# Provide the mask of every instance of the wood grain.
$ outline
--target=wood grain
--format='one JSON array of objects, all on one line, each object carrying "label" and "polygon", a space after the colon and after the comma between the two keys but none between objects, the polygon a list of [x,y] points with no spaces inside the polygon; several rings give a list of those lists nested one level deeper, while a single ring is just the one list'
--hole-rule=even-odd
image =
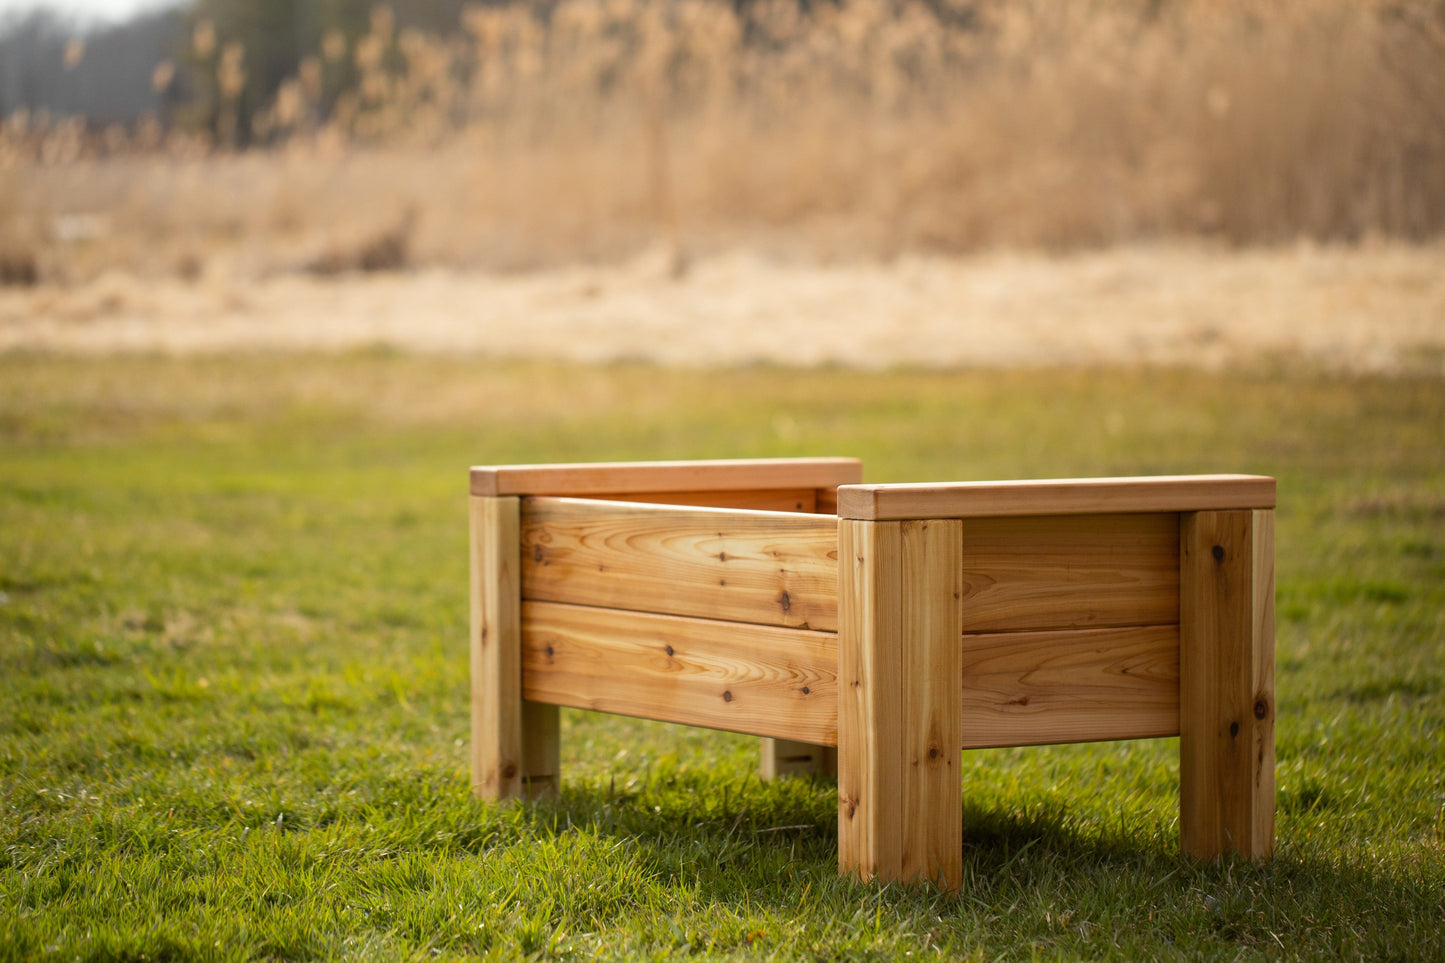
[{"label": "wood grain", "polygon": [[931,880],[955,889],[961,884],[960,694],[962,683],[960,635],[961,525],[956,521],[866,522],[839,520],[841,628],[839,634],[839,863],[841,872],[886,880]]},{"label": "wood grain", "polygon": [[472,498],[470,502],[470,554],[472,769],[474,791],[483,798],[504,799],[521,795],[523,769],[520,676],[520,634],[518,542],[519,499],[513,498]]},{"label": "wood grain", "polygon": [[522,603],[522,694],[535,701],[826,745],[837,744],[837,639],[832,633],[704,620],[545,602]]},{"label": "wood grain", "polygon": [[878,520],[1036,515],[1055,515],[1272,508],[1275,504],[1275,479],[1248,475],[1199,475],[1126,478],[1101,478],[875,485],[847,485],[839,489],[839,517]]},{"label": "wood grain", "polygon": [[1171,513],[1099,515],[967,519],[963,522],[964,631],[981,632],[1177,623],[1179,606],[1178,519]]},{"label": "wood grain", "polygon": [[556,707],[525,702],[521,694],[520,643],[520,605],[518,553],[519,500],[513,497],[493,498],[470,498],[470,670],[473,790],[479,796],[494,799],[530,797],[557,790],[560,780],[559,724]]},{"label": "wood grain", "polygon": [[817,506],[817,489],[809,488],[788,489],[757,489],[713,491],[701,490],[677,492],[613,492],[582,496],[593,499],[702,507],[752,510],[761,511],[814,513]]},{"label": "wood grain", "polygon": [[1273,510],[1255,510],[1252,514],[1252,664],[1250,685],[1254,694],[1249,770],[1250,796],[1248,807],[1250,847],[1245,854],[1255,859],[1267,858],[1273,854],[1276,812],[1275,793],[1275,619],[1275,514]]},{"label": "wood grain", "polygon": [[1255,859],[1267,857],[1273,849],[1274,794],[1273,587],[1273,521],[1271,512],[1225,511],[1191,513],[1181,516],[1180,731],[1180,820],[1182,849],[1208,859],[1231,850]]},{"label": "wood grain", "polygon": [[837,520],[831,516],[751,512],[554,498],[526,498],[522,504],[521,543],[522,595],[528,599],[829,631],[837,626]]},{"label": "wood grain", "polygon": [[964,748],[1034,745],[1178,735],[1179,728],[1179,673],[1177,625],[1082,630],[969,635],[963,636],[962,743]]},{"label": "wood grain", "polygon": [[495,466],[473,466],[470,474],[472,494],[483,496],[520,495],[582,496],[602,493],[711,491],[761,489],[829,488],[861,481],[861,462],[850,458],[797,458],[783,459],[708,460]]}]

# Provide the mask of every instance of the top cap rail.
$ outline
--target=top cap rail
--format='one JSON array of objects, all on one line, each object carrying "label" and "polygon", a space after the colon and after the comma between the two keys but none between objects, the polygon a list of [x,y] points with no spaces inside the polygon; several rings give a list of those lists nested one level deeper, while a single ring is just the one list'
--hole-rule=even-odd
[{"label": "top cap rail", "polygon": [[519,465],[471,467],[470,494],[480,496],[529,495],[573,496],[607,493],[649,493],[707,491],[736,491],[799,488],[830,488],[862,481],[861,461],[851,458],[794,458]]},{"label": "top cap rail", "polygon": [[961,482],[929,484],[890,484],[846,485],[838,489],[838,517],[859,520],[892,520],[1149,512],[1169,512],[1274,508],[1276,504],[1276,480],[1267,476],[1224,474],[1202,475]]}]

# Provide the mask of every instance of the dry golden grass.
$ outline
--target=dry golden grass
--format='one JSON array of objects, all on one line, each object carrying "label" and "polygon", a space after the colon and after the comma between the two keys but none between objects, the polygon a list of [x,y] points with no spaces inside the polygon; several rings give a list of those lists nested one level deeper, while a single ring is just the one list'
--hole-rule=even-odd
[{"label": "dry golden grass", "polygon": [[1445,244],[1332,248],[1305,246],[1230,251],[1187,245],[1122,246],[1064,256],[1024,253],[945,257],[905,255],[888,263],[806,264],[743,251],[697,258],[680,278],[668,250],[661,245],[621,265],[560,267],[513,275],[428,269],[336,280],[292,274],[259,279],[210,273],[198,282],[108,272],[85,284],[0,290],[0,353],[209,355],[230,352],[321,352],[369,350],[599,362],[644,360],[690,366],[764,364],[869,368],[895,365],[967,367],[1134,365],[1201,366],[1211,370],[1271,370],[1286,360],[1329,371],[1445,375]]},{"label": "dry golden grass", "polygon": [[[469,8],[461,35],[444,38],[397,30],[383,7],[358,42],[332,35],[251,125],[270,148],[237,153],[154,126],[88,135],[78,123],[10,117],[0,138],[0,240],[29,250],[42,278],[83,280],[109,267],[193,276],[215,258],[250,274],[302,268],[366,268],[368,247],[402,227],[401,257],[376,262],[517,268],[627,258],[660,238],[675,250],[676,266],[739,242],[816,257],[875,257],[1013,247],[1074,248],[1162,237],[1204,236],[1234,243],[1434,237],[1445,227],[1445,8],[1428,0],[1080,0],[847,0],[801,13],[794,0],[762,0],[740,15],[723,0],[565,0],[544,16],[534,4]],[[236,47],[198,30],[215,54],[222,108],[240,91]],[[361,80],[321,116],[330,72],[349,57]]]}]

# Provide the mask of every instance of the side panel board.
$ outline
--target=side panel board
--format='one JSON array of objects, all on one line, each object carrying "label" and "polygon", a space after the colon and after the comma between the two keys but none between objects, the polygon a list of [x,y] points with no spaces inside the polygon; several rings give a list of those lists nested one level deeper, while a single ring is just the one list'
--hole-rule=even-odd
[{"label": "side panel board", "polygon": [[1172,513],[968,519],[963,521],[964,631],[985,632],[1177,623],[1179,610],[1179,519]]},{"label": "side panel board", "polygon": [[963,748],[979,748],[1166,736],[1179,733],[1179,631],[1177,625],[1106,629],[967,635],[963,638]]},{"label": "side panel board", "polygon": [[833,631],[837,625],[837,520],[831,516],[716,510],[571,499],[527,498],[522,500],[521,567],[523,598],[711,619]]},{"label": "side panel board", "polygon": [[522,603],[522,694],[528,700],[832,746],[837,744],[837,639],[832,633],[705,620],[542,602]]}]

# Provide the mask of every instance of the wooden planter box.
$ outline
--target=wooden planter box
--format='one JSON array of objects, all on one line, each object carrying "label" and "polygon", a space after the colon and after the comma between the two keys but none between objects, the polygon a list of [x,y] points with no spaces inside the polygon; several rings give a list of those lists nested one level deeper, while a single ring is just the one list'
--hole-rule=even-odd
[{"label": "wooden planter box", "polygon": [[837,771],[840,871],[868,878],[961,882],[961,752],[970,748],[1180,736],[1180,841],[1185,852],[1210,858],[1228,850],[1263,859],[1274,845],[1273,478],[1235,475],[862,486],[860,463],[850,459],[785,460],[488,467],[471,470],[471,656],[474,788],[482,797],[507,798],[556,789],[559,779],[557,706],[569,706],[760,735],[764,774]]}]

